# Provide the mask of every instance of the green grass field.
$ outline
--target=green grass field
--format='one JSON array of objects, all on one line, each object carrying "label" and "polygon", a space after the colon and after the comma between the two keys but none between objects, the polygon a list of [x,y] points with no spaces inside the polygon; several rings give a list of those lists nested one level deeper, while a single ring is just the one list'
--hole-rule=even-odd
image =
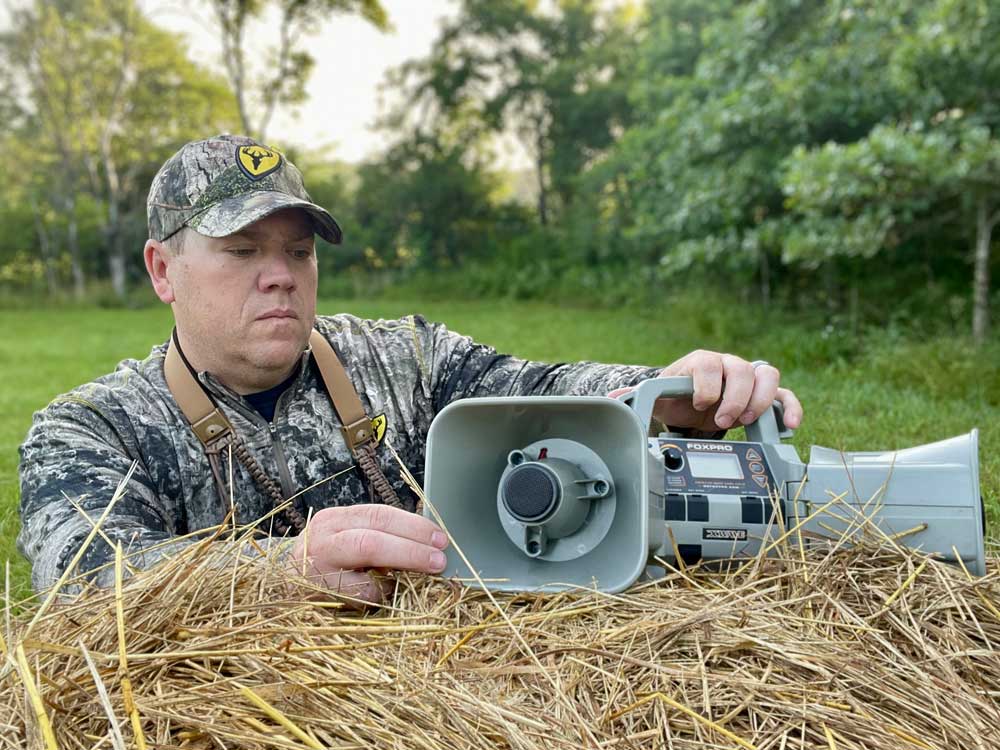
[{"label": "green grass field", "polygon": [[[1000,346],[995,343],[977,352],[960,338],[918,342],[899,339],[888,332],[871,332],[861,339],[828,327],[814,331],[801,323],[692,298],[673,301],[654,311],[579,309],[544,304],[497,301],[450,303],[323,301],[319,307],[320,314],[347,311],[366,317],[395,317],[415,311],[507,352],[548,361],[588,359],[610,362],[664,364],[697,347],[730,351],[752,359],[766,359],[782,369],[784,382],[798,393],[806,408],[806,420],[793,441],[805,459],[810,443],[848,450],[894,449],[937,440],[980,428],[981,485],[988,511],[988,531],[995,537],[1000,516]],[[0,490],[0,557],[11,560],[12,589],[19,594],[28,592],[28,566],[15,549],[18,520],[17,448],[30,424],[32,414],[55,395],[108,371],[123,357],[145,357],[153,345],[167,339],[171,326],[170,310],[160,306],[136,311],[83,309],[0,311]]]}]

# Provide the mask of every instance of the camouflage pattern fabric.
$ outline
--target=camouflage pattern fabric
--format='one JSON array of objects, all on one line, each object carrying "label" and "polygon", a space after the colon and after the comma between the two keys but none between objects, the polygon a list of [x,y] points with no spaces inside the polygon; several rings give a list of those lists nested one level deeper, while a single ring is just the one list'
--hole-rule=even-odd
[{"label": "camouflage pattern fabric", "polygon": [[326,210],[311,202],[298,169],[279,151],[263,146],[244,136],[221,135],[187,144],[165,162],[154,178],[147,198],[147,212],[150,238],[162,241],[186,226],[196,229],[200,234],[212,237],[227,236],[283,208],[301,208],[310,216],[317,234],[333,244],[339,243],[342,237],[341,228]]},{"label": "camouflage pattern fabric", "polygon": [[[188,540],[171,543],[173,539],[223,523],[232,503],[236,524],[249,524],[271,511],[271,502],[240,464],[223,455],[223,476],[234,478],[229,501],[219,500],[207,457],[166,386],[163,368],[165,344],[155,347],[147,359],[122,361],[114,372],[58,397],[37,414],[20,452],[22,530],[18,538],[19,549],[32,563],[33,586],[40,591],[55,583],[87,537],[95,521],[106,508],[134,461],[138,467],[79,564],[80,572],[107,566],[93,577],[103,586],[114,580],[108,563],[114,560],[113,543],[120,542],[132,565],[146,567]],[[394,321],[369,321],[345,314],[317,318],[316,326],[337,351],[370,417],[387,416],[386,434],[378,449],[379,464],[403,502],[413,510],[417,500],[404,484],[386,443],[391,444],[419,481],[423,470],[426,435],[434,415],[455,399],[477,396],[536,395],[599,395],[656,375],[656,368],[589,363],[547,364],[510,357],[416,316]],[[340,425],[308,350],[302,356],[298,377],[278,401],[273,423],[267,423],[247,402],[206,372],[199,375],[256,459],[289,497],[316,484],[296,500],[303,515],[328,507],[374,501],[339,431]]]}]

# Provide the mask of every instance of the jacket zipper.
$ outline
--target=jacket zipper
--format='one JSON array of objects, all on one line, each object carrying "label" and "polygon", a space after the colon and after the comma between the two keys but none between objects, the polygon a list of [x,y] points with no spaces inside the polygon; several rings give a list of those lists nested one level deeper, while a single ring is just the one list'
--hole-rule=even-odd
[{"label": "jacket zipper", "polygon": [[283,491],[285,500],[295,494],[292,483],[282,443],[277,433],[274,423],[270,422],[268,427],[278,468],[279,478]]},{"label": "jacket zipper", "polygon": [[294,383],[292,386],[280,395],[275,405],[275,410],[271,421],[267,424],[272,443],[281,485],[286,499],[295,494],[288,466],[284,449],[276,428],[275,423],[279,416],[282,404],[289,390],[295,387]]},{"label": "jacket zipper", "polygon": [[295,383],[287,390],[280,395],[275,407],[275,411],[271,422],[266,422],[260,414],[255,411],[246,408],[239,400],[231,398],[228,394],[221,394],[228,404],[249,420],[258,424],[264,423],[268,430],[273,452],[278,469],[279,480],[285,500],[295,494],[289,470],[283,445],[277,432],[274,422],[278,417],[282,403],[289,390],[295,387]]}]

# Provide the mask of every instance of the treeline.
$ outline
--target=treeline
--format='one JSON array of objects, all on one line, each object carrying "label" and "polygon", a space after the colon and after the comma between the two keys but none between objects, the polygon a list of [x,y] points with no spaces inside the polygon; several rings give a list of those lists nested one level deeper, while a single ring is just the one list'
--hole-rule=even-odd
[{"label": "treeline", "polygon": [[[590,299],[707,281],[732,290],[736,299],[775,300],[885,321],[906,314],[956,321],[983,338],[989,323],[992,230],[1000,218],[1000,146],[998,126],[1000,3],[971,0],[659,0],[602,12],[597,2],[567,0],[549,5],[511,0],[464,0],[459,18],[442,31],[431,55],[399,72],[394,84],[406,91],[405,103],[385,125],[399,133],[398,145],[378,160],[362,166],[352,214],[353,263],[431,271],[457,266],[473,291],[533,295],[556,290]],[[492,145],[500,133],[514,134],[533,158],[534,202],[503,201],[503,177],[490,170]]]},{"label": "treeline", "polygon": [[[219,64],[210,68],[191,58],[184,39],[159,27],[142,13],[137,0],[14,0],[7,4],[10,24],[0,34],[0,152],[4,155],[0,202],[0,291],[85,299],[106,298],[117,304],[128,300],[130,286],[146,285],[140,250],[146,238],[146,194],[155,171],[182,143],[222,132],[244,132],[266,142],[267,128],[277,109],[301,103],[306,97],[305,83],[314,65],[308,38],[330,14],[357,14],[378,28],[387,29],[388,20],[379,0],[191,0],[176,6],[209,23],[220,47]],[[255,22],[266,27],[271,43],[250,44],[248,32]]]},{"label": "treeline", "polygon": [[[394,146],[360,166],[339,165],[314,154],[304,156],[310,187],[346,227],[346,247],[321,256],[329,289],[371,289],[373,277],[446,284],[466,294],[552,295],[611,302],[697,283],[719,287],[738,300],[822,310],[836,321],[843,317],[879,324],[922,320],[987,336],[993,292],[993,231],[1000,218],[1000,55],[1000,3],[977,0],[659,0],[611,6],[593,0],[461,0],[458,15],[441,30],[429,56],[396,70],[385,86],[398,103],[380,125],[392,133]],[[204,86],[226,86],[181,58],[170,65],[198,79],[171,89],[203,92],[201,116],[185,119],[183,134],[202,134],[236,119],[223,98],[204,94]],[[29,248],[28,259],[63,256],[39,253],[39,211],[23,190],[4,210],[19,210],[19,241],[0,238],[8,269],[14,247]],[[504,174],[496,168],[498,150],[514,138],[532,162],[525,175]],[[99,214],[86,231],[109,226],[109,197],[95,190],[76,215]],[[139,139],[159,157],[183,139],[179,128]],[[99,139],[54,166],[60,177],[69,163],[86,172],[86,159],[100,159]],[[114,258],[115,248],[93,233],[94,258]],[[65,209],[49,202],[46,228],[66,219]],[[141,147],[121,151],[115,163],[133,168]],[[141,220],[125,263],[136,264]],[[126,215],[135,202],[122,202],[117,214]],[[117,127],[110,142],[125,138]]]}]

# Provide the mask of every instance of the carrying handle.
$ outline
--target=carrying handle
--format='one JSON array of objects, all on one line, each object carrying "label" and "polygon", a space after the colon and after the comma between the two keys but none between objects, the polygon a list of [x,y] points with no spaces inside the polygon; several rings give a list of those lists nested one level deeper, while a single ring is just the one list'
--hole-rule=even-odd
[{"label": "carrying handle", "polygon": [[[694,395],[693,378],[690,376],[673,376],[648,379],[640,383],[630,391],[617,397],[622,402],[631,407],[648,431],[656,400],[660,398],[674,398]],[[783,420],[783,408],[780,402],[775,401],[772,406],[746,427],[747,439],[752,442],[779,444],[782,438],[789,438],[794,434],[792,430],[786,427]]]},{"label": "carrying handle", "polygon": [[692,376],[674,376],[668,377],[651,378],[641,382],[631,390],[616,397],[630,407],[636,413],[644,427],[648,430],[656,400],[663,397],[670,398],[690,396],[694,393]]}]

